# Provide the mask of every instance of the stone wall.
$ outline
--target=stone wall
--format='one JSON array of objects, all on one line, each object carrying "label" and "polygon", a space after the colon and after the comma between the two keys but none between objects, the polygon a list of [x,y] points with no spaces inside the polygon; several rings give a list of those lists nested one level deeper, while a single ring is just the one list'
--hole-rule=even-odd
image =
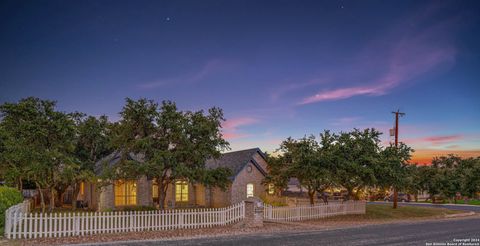
[{"label": "stone wall", "polygon": [[147,178],[148,177],[144,176],[140,178],[139,178],[136,183],[137,191],[136,190],[137,196],[137,206],[153,206],[152,191],[152,181],[147,179]]},{"label": "stone wall", "polygon": [[249,198],[249,199],[245,201],[245,218],[243,224],[247,227],[262,227],[263,225],[263,202],[258,198]]},{"label": "stone wall", "polygon": [[[257,169],[253,163],[248,163],[238,174],[232,184],[231,189],[231,199],[229,205],[238,203],[246,199],[247,199],[247,184],[252,183],[254,186],[254,197],[264,197],[266,193],[266,187],[262,183],[265,176]],[[251,167],[251,171],[248,173],[249,167]]]},{"label": "stone wall", "polygon": [[98,203],[98,210],[102,211],[110,209],[114,209],[114,189],[113,185],[108,185],[100,188],[100,193]]}]

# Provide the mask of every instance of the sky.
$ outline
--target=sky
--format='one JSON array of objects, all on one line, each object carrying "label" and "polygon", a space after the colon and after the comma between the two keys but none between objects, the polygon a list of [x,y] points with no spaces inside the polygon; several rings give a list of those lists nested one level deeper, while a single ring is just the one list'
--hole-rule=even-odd
[{"label": "sky", "polygon": [[480,2],[475,0],[453,1],[343,1],[339,0],[319,1],[247,1],[123,1],[53,1],[37,0],[33,1],[1,0],[0,8],[0,103],[17,101],[24,97],[32,96],[58,101],[58,108],[66,112],[79,111],[95,116],[106,115],[113,121],[117,121],[126,97],[158,100],[174,100],[182,110],[201,110],[215,106],[223,108],[226,119],[223,131],[233,150],[257,147],[269,152],[275,151],[286,137],[300,138],[310,134],[317,135],[325,129],[336,132],[373,127],[383,132],[382,140],[385,145],[392,140],[388,133],[394,122],[392,111],[399,110],[407,114],[400,119],[399,140],[415,148],[413,162],[428,163],[432,157],[452,153],[465,157],[480,156]]}]

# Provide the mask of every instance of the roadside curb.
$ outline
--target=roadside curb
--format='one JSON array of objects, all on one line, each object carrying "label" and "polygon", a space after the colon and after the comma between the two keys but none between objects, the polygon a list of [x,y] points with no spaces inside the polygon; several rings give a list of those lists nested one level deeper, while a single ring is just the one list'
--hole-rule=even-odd
[{"label": "roadside curb", "polygon": [[452,214],[445,215],[445,218],[452,218],[461,217],[472,216],[476,214],[475,212],[470,212],[468,213]]}]

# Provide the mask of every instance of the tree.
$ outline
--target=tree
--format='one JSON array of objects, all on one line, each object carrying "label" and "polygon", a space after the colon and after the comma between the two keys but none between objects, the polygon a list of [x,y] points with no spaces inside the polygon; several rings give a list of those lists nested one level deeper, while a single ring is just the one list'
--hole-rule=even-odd
[{"label": "tree", "polygon": [[330,152],[335,137],[326,131],[320,135],[321,139],[320,143],[316,141],[314,136],[306,137],[296,140],[289,138],[282,142],[279,149],[283,154],[277,161],[276,159],[271,167],[274,172],[266,178],[269,180],[276,182],[280,185],[284,186],[287,181],[292,177],[297,178],[301,186],[306,188],[310,200],[310,204],[314,205],[314,197],[317,192],[321,193],[326,189],[332,185],[331,158],[332,156]]},{"label": "tree", "polygon": [[[45,204],[42,190],[46,189],[50,191],[50,210],[53,210],[55,203],[56,191],[55,187],[64,181],[69,176],[65,174],[77,168],[77,163],[73,157],[75,130],[75,125],[72,115],[55,110],[56,102],[30,97],[21,100],[17,103],[5,103],[0,106],[2,135],[4,143],[2,155],[8,169],[14,171],[6,171],[10,173],[18,173],[17,178],[20,180],[25,177],[34,181],[40,192],[42,204],[42,209],[45,210]],[[17,167],[19,171],[15,170]]]},{"label": "tree", "polygon": [[203,111],[189,112],[179,111],[174,103],[169,101],[163,101],[160,107],[154,101],[143,99],[137,101],[127,98],[126,103],[121,113],[122,118],[116,127],[114,140],[115,146],[125,156],[131,153],[141,156],[142,161],[128,161],[124,157],[118,166],[114,167],[115,171],[105,172],[110,174],[109,180],[135,178],[144,175],[154,180],[158,188],[159,205],[163,210],[168,186],[175,181],[180,179],[192,182],[202,182],[208,185],[215,185],[224,188],[228,182],[229,170],[224,168],[212,170],[205,170],[205,161],[209,158],[216,158],[220,156],[221,151],[228,148],[228,143],[222,138],[221,129],[221,124],[224,120],[222,110],[218,108],[210,108],[207,114]]},{"label": "tree", "polygon": [[263,182],[265,184],[272,184],[278,192],[279,191],[286,190],[288,187],[288,183],[292,175],[289,173],[288,166],[284,160],[283,156],[274,156],[268,153],[265,153],[268,166],[267,167],[267,174]]},{"label": "tree", "polygon": [[358,198],[358,193],[364,188],[368,186],[374,186],[376,183],[376,178],[375,171],[379,163],[381,149],[379,136],[382,134],[373,128],[361,131],[356,129],[350,132],[342,132],[336,139],[333,149],[332,160],[334,164],[334,175],[337,183],[345,188],[349,199]]},{"label": "tree", "polygon": [[411,164],[406,166],[407,175],[406,178],[406,186],[405,190],[406,190],[408,194],[412,194],[414,195],[414,199],[417,203],[418,201],[418,197],[419,193],[423,192],[424,188],[422,184],[422,179],[420,176],[420,167],[416,164]]},{"label": "tree", "polygon": [[68,184],[73,190],[72,208],[76,208],[76,199],[80,190],[80,186],[82,182],[91,181],[95,181],[95,172],[94,174],[95,163],[102,157],[108,154],[113,150],[111,147],[111,124],[108,120],[107,116],[101,116],[98,118],[91,116],[86,116],[80,113],[75,114],[76,124],[75,155],[79,163],[79,170],[71,175],[73,176],[67,180],[69,180]]},{"label": "tree", "polygon": [[[378,166],[379,171],[377,171],[377,183],[384,187],[391,187],[396,192],[402,189],[406,189],[408,186],[408,178],[409,172],[408,166],[409,166],[408,162],[411,158],[411,153],[413,150],[404,143],[399,143],[399,146],[391,145],[385,148],[381,153],[381,165]],[[395,210],[397,207],[397,198],[395,192],[393,202],[394,200],[393,207]]]},{"label": "tree", "polygon": [[443,197],[447,198],[452,199],[456,202],[456,193],[460,191],[461,187],[459,172],[458,173],[457,168],[462,161],[460,157],[453,155],[449,155],[447,156],[435,157],[432,162],[431,166],[437,170],[437,181],[439,184],[439,192]]},{"label": "tree", "polygon": [[457,168],[458,175],[460,182],[460,190],[462,195],[474,198],[476,193],[480,192],[480,157],[475,158],[469,158],[461,160]]}]

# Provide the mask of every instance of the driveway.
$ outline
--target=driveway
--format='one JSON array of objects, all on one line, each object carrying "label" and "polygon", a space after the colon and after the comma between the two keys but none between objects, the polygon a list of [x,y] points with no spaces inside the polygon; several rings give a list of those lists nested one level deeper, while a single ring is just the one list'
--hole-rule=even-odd
[{"label": "driveway", "polygon": [[[480,213],[480,206],[472,205],[465,205],[457,204],[459,205],[453,204],[435,204],[423,203],[407,202],[401,203],[403,202],[399,202],[398,205],[401,206],[411,206],[432,207],[443,208],[457,210],[471,211],[475,212]],[[369,202],[369,204],[388,204],[392,205],[392,202],[389,202],[377,201],[375,202]]]},{"label": "driveway", "polygon": [[454,240],[469,240],[474,243],[473,245],[480,245],[480,238],[480,218],[476,218],[449,220],[434,221],[417,223],[387,224],[321,231],[295,232],[283,233],[255,234],[236,236],[225,236],[221,237],[166,241],[149,241],[127,242],[120,242],[104,244],[105,245],[143,246],[166,245],[254,245],[258,246],[283,245],[425,245],[428,243],[439,245],[455,242]]}]

